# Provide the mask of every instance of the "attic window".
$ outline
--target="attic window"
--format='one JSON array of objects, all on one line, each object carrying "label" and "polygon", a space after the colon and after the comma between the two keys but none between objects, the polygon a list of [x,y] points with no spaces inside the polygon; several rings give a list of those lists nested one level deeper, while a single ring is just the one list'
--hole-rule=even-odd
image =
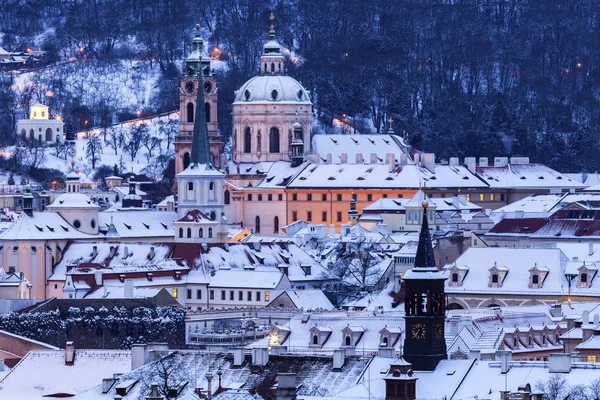
[{"label": "attic window", "polygon": [[270,183],[275,177],[276,176],[270,176],[272,177],[269,177],[265,180]]},{"label": "attic window", "polygon": [[359,180],[365,180],[365,178],[361,176],[360,176],[356,179]]},{"label": "attic window", "polygon": [[463,180],[467,180],[470,178],[467,176],[463,176],[462,180],[463,178]]},{"label": "attic window", "polygon": [[430,178],[431,180],[435,180],[438,179],[434,176],[431,176]]},{"label": "attic window", "polygon": [[60,225],[62,229],[66,232],[70,231],[68,230],[70,229],[66,227],[61,224],[62,225]]},{"label": "attic window", "polygon": [[559,176],[556,178],[561,180],[564,179],[560,176]]},{"label": "attic window", "polygon": [[148,229],[150,229],[149,224],[144,223],[142,222],[143,225]]},{"label": "attic window", "polygon": [[395,179],[391,177],[388,177],[384,179],[390,181],[388,180],[393,180]]},{"label": "attic window", "polygon": [[163,229],[168,229],[167,225],[165,223],[161,222],[161,225],[165,228]]},{"label": "attic window", "polygon": [[131,225],[129,225],[125,223],[123,223],[127,228],[127,229],[131,230]]},{"label": "attic window", "polygon": [[525,180],[527,178],[525,176],[521,176],[520,178],[521,180]]},{"label": "attic window", "polygon": [[278,96],[278,91],[276,90],[272,90],[271,92],[271,96],[273,100],[277,100]]},{"label": "attic window", "polygon": [[251,96],[251,94],[249,90],[245,90],[244,95],[244,99],[245,101],[249,101]]},{"label": "attic window", "polygon": [[329,177],[328,180],[336,180],[336,178],[334,177]]},{"label": "attic window", "polygon": [[47,227],[49,231],[54,232],[54,228],[51,227],[47,225],[45,226]]},{"label": "attic window", "polygon": [[544,179],[544,177],[543,176],[539,176],[538,179]]},{"label": "attic window", "polygon": [[302,90],[298,90],[297,95],[298,99],[301,100],[302,100],[303,96],[303,92]]},{"label": "attic window", "polygon": [[43,232],[43,228],[38,226],[39,225],[35,225],[36,228],[41,232]]}]

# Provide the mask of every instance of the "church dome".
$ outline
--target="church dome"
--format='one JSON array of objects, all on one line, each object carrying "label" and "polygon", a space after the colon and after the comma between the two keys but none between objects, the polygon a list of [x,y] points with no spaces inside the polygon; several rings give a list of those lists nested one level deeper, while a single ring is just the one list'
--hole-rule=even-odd
[{"label": "church dome", "polygon": [[283,75],[260,75],[252,78],[245,83],[235,94],[235,99],[234,103],[273,103],[282,102],[303,103],[308,105],[312,104],[310,100],[310,94],[298,81],[291,77]]}]

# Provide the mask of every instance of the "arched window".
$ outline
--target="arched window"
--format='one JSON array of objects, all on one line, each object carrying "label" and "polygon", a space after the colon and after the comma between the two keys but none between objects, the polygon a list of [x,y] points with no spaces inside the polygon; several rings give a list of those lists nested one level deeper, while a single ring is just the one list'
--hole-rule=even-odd
[{"label": "arched window", "polygon": [[351,340],[350,336],[346,336],[345,341],[345,345],[347,346],[351,346]]},{"label": "arched window", "polygon": [[268,69],[267,68],[267,63],[265,63],[264,66],[264,70],[266,73]]},{"label": "arched window", "polygon": [[29,133],[29,137],[32,141],[34,138],[34,130],[32,129],[30,129]]},{"label": "arched window", "polygon": [[312,341],[313,345],[317,345],[319,344],[318,340],[318,336],[316,334],[315,336],[314,334],[313,339]]},{"label": "arched window", "polygon": [[183,228],[179,228],[179,238],[183,238]]},{"label": "arched window", "polygon": [[255,233],[260,233],[260,217],[258,216],[256,216],[255,221]]},{"label": "arched window", "polygon": [[269,149],[270,153],[279,153],[280,149],[280,138],[279,129],[275,127],[270,128],[269,143]]},{"label": "arched window", "polygon": [[452,281],[453,283],[457,283],[459,279],[458,273],[453,273],[452,276]]},{"label": "arched window", "polygon": [[244,153],[251,153],[251,140],[252,142],[251,133],[251,129],[248,127],[246,127],[244,133]]},{"label": "arched window", "polygon": [[389,340],[387,336],[386,336],[384,337],[383,338],[382,342],[383,346],[381,347],[387,347],[389,342]]},{"label": "arched window", "polygon": [[206,122],[211,122],[211,115],[210,110],[211,112],[211,107],[209,103],[207,102],[205,102],[204,107],[205,105]]},{"label": "arched window", "polygon": [[580,282],[583,283],[587,283],[587,275],[586,273],[582,273],[580,278]]},{"label": "arched window", "polygon": [[41,142],[43,141],[42,134],[39,134],[38,137],[38,141]]},{"label": "arched window", "polygon": [[26,130],[24,129],[21,130],[21,135],[23,139],[26,139]]},{"label": "arched window", "polygon": [[199,228],[199,238],[202,238],[203,236],[203,228]]},{"label": "arched window", "polygon": [[190,123],[194,122],[194,106],[192,102],[189,102],[187,105],[187,122]]},{"label": "arched window", "polygon": [[191,238],[191,232],[192,234],[191,228],[187,228],[187,238]]},{"label": "arched window", "polygon": [[213,236],[213,231],[212,227],[209,227],[208,230],[208,238],[212,238]]},{"label": "arched window", "polygon": [[275,72],[275,64],[273,63],[271,63],[271,72]]},{"label": "arched window", "polygon": [[190,162],[190,154],[187,152],[185,152],[183,158],[183,169],[185,169],[189,166]]},{"label": "arched window", "polygon": [[57,135],[56,138],[56,142],[59,143],[60,141],[60,135]]},{"label": "arched window", "polygon": [[498,274],[492,274],[492,283],[498,283]]},{"label": "arched window", "polygon": [[230,203],[230,192],[227,190],[225,190],[224,195],[224,203],[225,205],[229,205]]},{"label": "arched window", "polygon": [[278,216],[275,216],[274,219],[274,227],[273,232],[275,233],[279,233],[279,220]]},{"label": "arched window", "polygon": [[47,128],[45,134],[45,139],[47,142],[51,142],[53,141],[52,136],[52,130],[51,128]]},{"label": "arched window", "polygon": [[209,190],[214,190],[214,182],[210,182],[209,185]]},{"label": "arched window", "polygon": [[211,211],[210,214],[210,216],[211,220],[215,221],[216,219],[216,213],[215,211]]}]

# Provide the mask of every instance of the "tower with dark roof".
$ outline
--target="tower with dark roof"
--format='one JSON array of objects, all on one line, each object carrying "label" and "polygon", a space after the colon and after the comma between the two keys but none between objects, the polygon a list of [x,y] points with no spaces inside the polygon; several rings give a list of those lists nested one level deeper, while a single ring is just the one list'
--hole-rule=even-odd
[{"label": "tower with dark roof", "polygon": [[406,272],[403,278],[406,288],[405,303],[405,325],[404,358],[412,364],[415,370],[434,371],[439,361],[447,358],[447,353],[445,339],[445,302],[444,283],[447,278],[437,269],[426,215],[428,205],[425,200],[422,205],[424,210],[418,245],[415,260],[414,268]]}]

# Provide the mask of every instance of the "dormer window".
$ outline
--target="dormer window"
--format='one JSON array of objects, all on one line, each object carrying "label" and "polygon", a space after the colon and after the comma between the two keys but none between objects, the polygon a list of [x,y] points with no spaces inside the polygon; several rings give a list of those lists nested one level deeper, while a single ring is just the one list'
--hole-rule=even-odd
[{"label": "dormer window", "polygon": [[454,264],[449,268],[450,276],[450,281],[448,282],[448,286],[455,287],[461,287],[469,269],[468,267],[464,265],[458,266]]},{"label": "dormer window", "polygon": [[530,282],[528,287],[533,288],[542,288],[547,275],[549,271],[547,267],[539,267],[536,265],[529,270],[530,274]]},{"label": "dormer window", "polygon": [[502,287],[504,281],[509,271],[508,267],[502,266],[498,266],[495,262],[493,267],[489,269],[490,274],[489,278],[488,287]]},{"label": "dormer window", "polygon": [[578,276],[577,287],[583,288],[587,288],[591,287],[594,279],[597,272],[597,269],[594,263],[587,265],[585,263],[577,269],[579,275]]}]

